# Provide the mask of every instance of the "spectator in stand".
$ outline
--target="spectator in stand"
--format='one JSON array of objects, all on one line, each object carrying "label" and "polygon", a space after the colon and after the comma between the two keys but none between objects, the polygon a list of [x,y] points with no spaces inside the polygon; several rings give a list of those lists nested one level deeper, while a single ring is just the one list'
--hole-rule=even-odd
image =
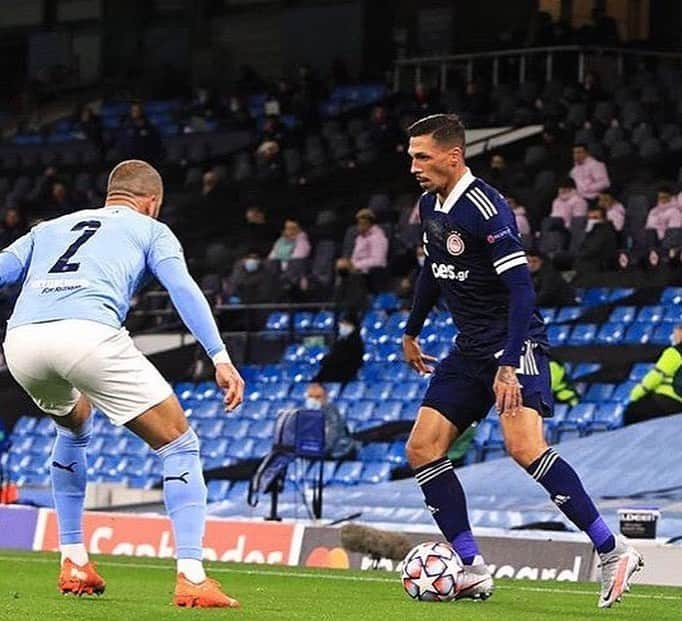
[{"label": "spectator in stand", "polygon": [[336,267],[336,277],[334,285],[333,302],[339,309],[350,312],[360,314],[364,313],[368,305],[369,293],[366,278],[358,272],[352,271],[350,267],[350,260],[342,258],[338,260]]},{"label": "spectator in stand", "polygon": [[245,223],[238,229],[238,233],[232,237],[242,255],[250,250],[256,250],[260,255],[265,256],[270,252],[272,245],[277,237],[277,230],[267,220],[266,212],[259,206],[253,205],[246,209],[245,214]]},{"label": "spectator in stand", "polygon": [[615,269],[618,246],[617,235],[613,226],[606,218],[606,214],[603,208],[595,205],[589,208],[587,213],[586,234],[577,251],[574,268],[581,275],[607,271]]},{"label": "spectator in stand", "polygon": [[382,228],[375,223],[375,214],[369,209],[363,208],[356,213],[356,227],[357,233],[352,254],[350,258],[351,269],[367,275],[372,270],[386,267],[388,255],[388,240]]},{"label": "spectator in stand", "polygon": [[371,141],[380,153],[389,153],[404,149],[403,140],[403,136],[397,124],[389,117],[385,106],[378,105],[373,108],[369,128],[369,133]]},{"label": "spectator in stand", "polygon": [[528,220],[526,208],[518,203],[517,198],[513,195],[508,193],[505,197],[510,207],[514,213],[516,224],[520,235],[527,237],[531,237],[532,233],[531,228]]},{"label": "spectator in stand", "polygon": [[658,192],[657,199],[657,204],[649,211],[646,223],[646,228],[655,229],[659,240],[662,240],[667,229],[682,227],[682,209],[674,197],[671,189],[667,186],[662,186]]},{"label": "spectator in stand", "polygon": [[314,382],[348,382],[355,379],[358,371],[363,364],[364,346],[359,330],[359,324],[356,315],[350,312],[345,314],[339,319],[338,330],[338,337],[327,355],[322,359],[320,370],[313,379]]},{"label": "spectator in stand", "polygon": [[538,306],[559,306],[575,304],[576,298],[574,289],[561,275],[559,271],[553,266],[550,259],[544,256],[538,250],[531,250],[527,252],[528,265],[531,275],[536,295],[536,302]]},{"label": "spectator in stand", "polygon": [[251,128],[253,124],[253,120],[250,115],[249,111],[244,104],[241,98],[233,94],[226,97],[225,114],[225,124],[228,128],[237,129],[247,129]]},{"label": "spectator in stand", "polygon": [[442,111],[438,101],[438,94],[436,90],[428,87],[422,82],[418,82],[415,86],[412,106],[410,106],[410,111],[419,117],[427,116],[433,114],[438,113]]},{"label": "spectator in stand", "polygon": [[153,164],[160,161],[163,149],[160,135],[156,127],[146,117],[143,105],[139,103],[131,104],[129,115],[122,127],[116,147],[120,159],[139,159],[147,161]]},{"label": "spectator in stand", "polygon": [[84,106],[78,115],[78,119],[74,124],[75,134],[80,138],[90,141],[102,155],[104,148],[104,142],[101,122],[99,118],[89,106]]},{"label": "spectator in stand", "polygon": [[243,304],[267,303],[276,301],[279,296],[278,284],[275,274],[266,268],[265,263],[258,251],[254,250],[247,253],[234,267],[226,287],[225,293],[228,297],[237,296]]},{"label": "spectator in stand", "polygon": [[600,191],[607,189],[611,185],[607,169],[604,163],[593,158],[589,153],[587,146],[584,144],[577,144],[573,146],[573,155],[574,165],[569,174],[575,182],[578,194],[585,199],[590,200],[595,199]]},{"label": "spectator in stand", "polygon": [[312,410],[321,410],[325,418],[325,440],[326,452],[325,457],[329,459],[350,459],[358,446],[351,436],[347,426],[341,414],[336,406],[329,402],[328,393],[322,384],[314,382],[308,386],[306,391],[305,408]]},{"label": "spectator in stand", "polygon": [[302,230],[298,221],[292,218],[290,218],[285,221],[281,236],[276,241],[269,255],[268,259],[286,262],[295,259],[305,259],[310,255],[311,247],[307,234]]},{"label": "spectator in stand", "polygon": [[47,203],[45,217],[51,218],[67,214],[76,210],[78,206],[73,200],[67,187],[64,182],[58,181],[52,185],[51,196]]},{"label": "spectator in stand", "polygon": [[670,339],[671,345],[664,350],[655,365],[633,389],[630,396],[630,402],[624,414],[624,423],[628,425],[650,419],[682,412],[682,323],[678,323],[673,329]]},{"label": "spectator in stand", "polygon": [[601,191],[598,196],[597,204],[605,210],[607,219],[612,223],[615,230],[619,233],[623,230],[625,221],[625,209],[623,205],[615,199],[610,189],[608,188]]},{"label": "spectator in stand", "polygon": [[21,215],[18,209],[9,207],[5,211],[0,229],[0,249],[5,248],[21,236],[26,232],[26,228],[23,223]]},{"label": "spectator in stand", "polygon": [[586,215],[588,206],[586,200],[580,196],[576,189],[576,183],[573,178],[567,177],[559,183],[558,193],[552,204],[551,217],[561,218],[564,222],[566,228],[570,230],[571,220],[575,217],[581,217]]},{"label": "spectator in stand", "polygon": [[514,184],[512,173],[508,167],[506,159],[503,154],[499,152],[494,152],[490,158],[488,168],[485,175],[487,182],[497,188],[506,195]]},{"label": "spectator in stand", "polygon": [[488,95],[477,80],[471,80],[466,83],[464,100],[462,106],[462,115],[467,121],[467,126],[474,126],[486,122],[490,113],[490,100]]}]

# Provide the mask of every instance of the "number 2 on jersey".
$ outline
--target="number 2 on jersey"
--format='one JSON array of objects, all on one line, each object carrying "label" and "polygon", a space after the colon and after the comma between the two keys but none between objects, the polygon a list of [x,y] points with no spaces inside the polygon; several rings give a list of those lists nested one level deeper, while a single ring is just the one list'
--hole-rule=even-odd
[{"label": "number 2 on jersey", "polygon": [[81,263],[69,261],[83,244],[87,242],[97,231],[101,226],[101,222],[96,220],[84,221],[79,222],[71,228],[71,231],[83,231],[81,235],[75,240],[59,258],[49,271],[49,273],[59,273],[74,272],[79,269]]}]

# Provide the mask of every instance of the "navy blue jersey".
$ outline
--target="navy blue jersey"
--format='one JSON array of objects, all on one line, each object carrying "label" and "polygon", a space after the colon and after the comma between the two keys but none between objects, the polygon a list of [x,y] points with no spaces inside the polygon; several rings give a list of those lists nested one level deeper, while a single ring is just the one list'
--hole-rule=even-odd
[{"label": "navy blue jersey", "polygon": [[[425,254],[425,277],[434,279],[459,331],[456,346],[463,354],[481,358],[497,355],[504,349],[508,333],[509,291],[500,276],[511,269],[528,265],[513,213],[503,196],[496,190],[467,171],[442,205],[435,194],[426,193],[420,198],[419,205]],[[543,321],[536,307],[532,315],[526,338],[544,347],[548,345]]]}]

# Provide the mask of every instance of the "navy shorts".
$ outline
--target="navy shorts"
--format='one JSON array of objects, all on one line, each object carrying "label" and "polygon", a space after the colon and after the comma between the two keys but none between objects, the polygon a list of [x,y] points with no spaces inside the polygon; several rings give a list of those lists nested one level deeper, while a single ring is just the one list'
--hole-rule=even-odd
[{"label": "navy shorts", "polygon": [[[496,401],[492,386],[499,362],[495,359],[482,359],[465,356],[455,349],[437,365],[422,402],[422,406],[435,409],[453,423],[461,433],[474,422],[483,419]],[[523,406],[536,410],[543,418],[551,417],[553,413],[553,400],[548,356],[538,347],[532,347],[531,354],[523,355],[522,368],[516,372],[522,387]]]}]

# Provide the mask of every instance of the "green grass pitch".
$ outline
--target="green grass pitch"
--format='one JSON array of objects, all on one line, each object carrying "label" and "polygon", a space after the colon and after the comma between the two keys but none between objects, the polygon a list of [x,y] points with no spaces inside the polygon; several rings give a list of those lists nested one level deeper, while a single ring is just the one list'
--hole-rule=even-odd
[{"label": "green grass pitch", "polygon": [[178,619],[221,619],[295,621],[373,621],[413,620],[520,621],[584,621],[594,619],[670,621],[682,619],[682,589],[635,585],[622,603],[609,610],[597,610],[597,584],[556,583],[498,580],[496,594],[486,602],[419,603],[411,601],[404,593],[397,576],[381,572],[359,572],[213,563],[208,566],[211,575],[221,581],[228,592],[241,600],[242,610],[184,610],[174,608],[170,603],[174,582],[173,561],[123,557],[95,557],[99,570],[107,581],[107,592],[101,597],[80,598],[59,595],[56,587],[57,555],[42,553],[20,553],[0,550],[0,618],[24,621],[80,620],[127,621]]}]

